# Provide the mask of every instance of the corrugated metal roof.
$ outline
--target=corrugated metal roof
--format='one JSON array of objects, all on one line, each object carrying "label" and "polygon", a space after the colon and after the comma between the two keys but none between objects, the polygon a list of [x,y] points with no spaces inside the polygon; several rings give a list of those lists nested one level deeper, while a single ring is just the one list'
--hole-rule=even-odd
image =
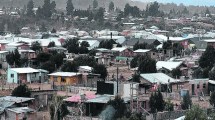
[{"label": "corrugated metal roof", "polygon": [[17,113],[22,113],[35,112],[35,110],[28,107],[18,107],[14,108],[10,108],[7,110]]},{"label": "corrugated metal roof", "polygon": [[69,76],[68,77],[80,75],[82,73],[69,72],[56,72],[54,73],[49,74],[47,75],[54,76],[67,76],[65,77]]},{"label": "corrugated metal roof", "polygon": [[180,66],[183,62],[176,62],[162,61],[158,61],[156,64],[157,71],[158,70],[162,68],[165,68],[171,71],[176,68]]},{"label": "corrugated metal roof", "polygon": [[26,68],[11,68],[10,70],[14,71],[18,73],[32,73],[39,72],[39,70],[28,67]]},{"label": "corrugated metal roof", "polygon": [[11,102],[20,103],[28,101],[35,99],[33,98],[20,97],[10,96],[6,96],[4,97],[0,97],[0,101],[4,101]]},{"label": "corrugated metal roof", "polygon": [[150,73],[146,74],[140,74],[141,77],[145,80],[149,81],[151,83],[165,84],[177,82],[177,80],[174,80],[176,79],[170,77],[167,75],[163,73]]}]

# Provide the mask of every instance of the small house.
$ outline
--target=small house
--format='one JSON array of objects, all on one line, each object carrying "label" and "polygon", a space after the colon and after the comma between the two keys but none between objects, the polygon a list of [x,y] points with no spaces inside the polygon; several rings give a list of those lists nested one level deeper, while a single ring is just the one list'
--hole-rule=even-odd
[{"label": "small house", "polygon": [[166,74],[171,75],[173,69],[179,69],[181,72],[183,77],[184,76],[188,76],[188,69],[186,65],[182,62],[178,62],[166,61],[159,61],[156,63],[156,67],[158,71]]},{"label": "small house", "polygon": [[140,74],[140,88],[142,93],[145,93],[151,89],[152,90],[160,89],[163,93],[164,92],[168,90],[171,90],[172,89],[171,86],[172,83],[176,83],[178,81],[173,78],[163,73],[147,73],[145,74]]},{"label": "small house", "polygon": [[50,82],[54,83],[56,85],[68,85],[81,84],[82,82],[82,75],[81,73],[69,72],[57,72],[49,74],[48,73],[50,80]]},{"label": "small house", "polygon": [[38,69],[34,69],[29,67],[25,68],[8,68],[7,75],[7,82],[10,83],[27,83],[40,82],[44,82],[46,81],[47,71]]},{"label": "small house", "polygon": [[111,49],[115,54],[116,56],[127,57],[132,57],[133,55],[133,51],[130,49],[126,47],[116,47],[112,49]]}]

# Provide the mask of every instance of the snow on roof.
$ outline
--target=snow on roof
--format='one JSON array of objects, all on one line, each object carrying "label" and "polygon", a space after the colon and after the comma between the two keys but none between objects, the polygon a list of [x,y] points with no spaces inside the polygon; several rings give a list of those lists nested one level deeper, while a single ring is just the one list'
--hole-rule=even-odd
[{"label": "snow on roof", "polygon": [[126,47],[116,47],[111,49],[112,51],[116,51],[121,52],[123,51],[128,48]]},{"label": "snow on roof", "polygon": [[7,44],[11,42],[11,41],[4,40],[0,40],[0,43],[3,44]]},{"label": "snow on roof", "polygon": [[170,83],[177,82],[176,80],[163,73],[149,73],[147,74],[140,74],[141,77],[145,80],[149,81],[151,83],[166,84]]},{"label": "snow on roof", "polygon": [[149,52],[151,50],[149,49],[137,49],[139,50],[135,50],[134,53],[142,53]]},{"label": "snow on roof", "polygon": [[79,66],[79,69],[84,69],[88,71],[92,71],[93,68],[89,66]]},{"label": "snow on roof", "polygon": [[8,110],[16,113],[23,113],[33,112],[37,111],[28,107],[16,107],[14,108],[8,108]]},{"label": "snow on roof", "polygon": [[107,103],[111,98],[111,96],[106,95],[103,95],[99,96],[95,97],[97,98],[87,100],[86,102],[89,103]]},{"label": "snow on roof", "polygon": [[215,42],[215,39],[206,39],[208,40],[203,40],[206,42]]},{"label": "snow on roof", "polygon": [[207,81],[211,84],[215,85],[215,81],[213,80],[212,80]]},{"label": "snow on roof", "polygon": [[56,73],[47,74],[50,76],[61,76],[70,77],[80,75],[82,73],[69,72],[54,72]]},{"label": "snow on roof", "polygon": [[79,43],[82,43],[84,41],[88,42],[89,46],[92,46],[97,42],[99,41],[95,40],[79,40]]},{"label": "snow on roof", "polygon": [[34,100],[34,98],[20,97],[10,96],[6,96],[4,97],[0,97],[0,101],[8,101],[18,103],[26,102],[27,101]]},{"label": "snow on roof", "polygon": [[102,48],[98,48],[95,50],[102,51],[108,51],[110,49]]},{"label": "snow on roof", "polygon": [[[115,39],[124,38],[124,36],[112,36],[112,39]],[[102,36],[100,37],[97,38],[110,39],[111,39],[111,36]]]},{"label": "snow on roof", "polygon": [[10,51],[0,51],[0,54],[7,53]]},{"label": "snow on roof", "polygon": [[174,120],[184,120],[185,118],[185,116],[182,116],[176,119]]},{"label": "snow on roof", "polygon": [[36,51],[32,50],[25,50],[21,49],[23,50],[18,50],[20,53],[25,52],[29,52],[34,53]]},{"label": "snow on roof", "polygon": [[18,73],[31,73],[40,72],[37,70],[29,67],[27,68],[11,68],[10,70],[14,71]]},{"label": "snow on roof", "polygon": [[163,44],[161,44],[157,46],[156,49],[162,49],[163,48]]},{"label": "snow on roof", "polygon": [[176,68],[180,66],[183,62],[177,62],[163,61],[158,61],[156,64],[157,71],[158,70],[162,68],[165,68],[171,71]]},{"label": "snow on roof", "polygon": [[59,38],[50,38],[46,39],[37,39],[41,44],[41,46],[45,47],[49,45],[50,42],[55,42],[56,47],[57,46],[61,46],[61,44],[59,40]]},{"label": "snow on roof", "polygon": [[7,46],[18,46],[23,45],[23,43],[11,42],[12,43],[8,43]]}]

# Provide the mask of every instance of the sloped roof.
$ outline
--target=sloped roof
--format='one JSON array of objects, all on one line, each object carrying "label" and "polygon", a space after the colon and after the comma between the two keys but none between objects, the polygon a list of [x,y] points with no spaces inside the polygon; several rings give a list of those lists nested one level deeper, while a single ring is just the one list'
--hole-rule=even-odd
[{"label": "sloped roof", "polygon": [[17,113],[23,113],[33,112],[37,111],[28,107],[16,107],[14,108],[10,108],[7,110]]},{"label": "sloped roof", "polygon": [[157,71],[158,70],[162,68],[165,68],[171,71],[174,69],[175,69],[180,66],[183,62],[177,62],[163,61],[158,61],[156,64]]},{"label": "sloped roof", "polygon": [[47,74],[50,76],[59,76],[70,77],[80,75],[82,73],[69,72],[54,72],[56,73]]},{"label": "sloped roof", "polygon": [[79,66],[79,69],[83,69],[87,71],[92,71],[93,68],[89,66]]},{"label": "sloped roof", "polygon": [[26,102],[32,100],[34,100],[34,98],[20,97],[10,96],[6,96],[4,97],[0,97],[0,101],[5,101],[19,103]]},{"label": "sloped roof", "polygon": [[142,53],[149,52],[151,50],[149,49],[137,49],[139,50],[135,50],[134,53]]},{"label": "sloped roof", "polygon": [[145,74],[140,74],[141,77],[145,80],[146,80],[151,83],[165,84],[177,82],[177,80],[174,80],[176,79],[170,77],[167,75],[163,73],[149,73]]},{"label": "sloped roof", "polygon": [[127,47],[116,47],[110,50],[115,51],[121,52],[127,49]]},{"label": "sloped roof", "polygon": [[39,72],[39,70],[28,67],[26,68],[11,68],[9,69],[18,73],[32,73]]},{"label": "sloped roof", "polygon": [[[142,43],[153,44],[154,42],[160,42],[158,40],[154,39],[149,39],[135,38],[130,38],[132,39],[128,39],[122,43],[122,45],[127,46],[134,46],[137,42]],[[156,43],[156,44],[157,44],[158,43]]]}]

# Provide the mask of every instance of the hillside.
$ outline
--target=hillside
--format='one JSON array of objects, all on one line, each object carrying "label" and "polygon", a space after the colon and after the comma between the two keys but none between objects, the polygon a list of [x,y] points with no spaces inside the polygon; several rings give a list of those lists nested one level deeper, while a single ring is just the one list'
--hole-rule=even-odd
[{"label": "hillside", "polygon": [[[131,5],[135,5],[142,9],[145,8],[146,4],[146,3],[135,1],[127,0],[98,0],[99,6],[103,7],[108,8],[108,6],[110,2],[111,1],[113,1],[118,8],[123,9],[126,3],[129,3]],[[0,0],[0,8],[4,7],[2,6],[9,7],[11,6],[16,7],[22,7],[27,4],[29,0]],[[75,8],[78,9],[87,9],[89,6],[90,4],[92,7],[93,0],[72,0]],[[64,9],[66,8],[66,4],[67,0],[55,0],[58,9]],[[35,6],[39,6],[43,5],[43,1],[45,0],[34,0]]]}]

